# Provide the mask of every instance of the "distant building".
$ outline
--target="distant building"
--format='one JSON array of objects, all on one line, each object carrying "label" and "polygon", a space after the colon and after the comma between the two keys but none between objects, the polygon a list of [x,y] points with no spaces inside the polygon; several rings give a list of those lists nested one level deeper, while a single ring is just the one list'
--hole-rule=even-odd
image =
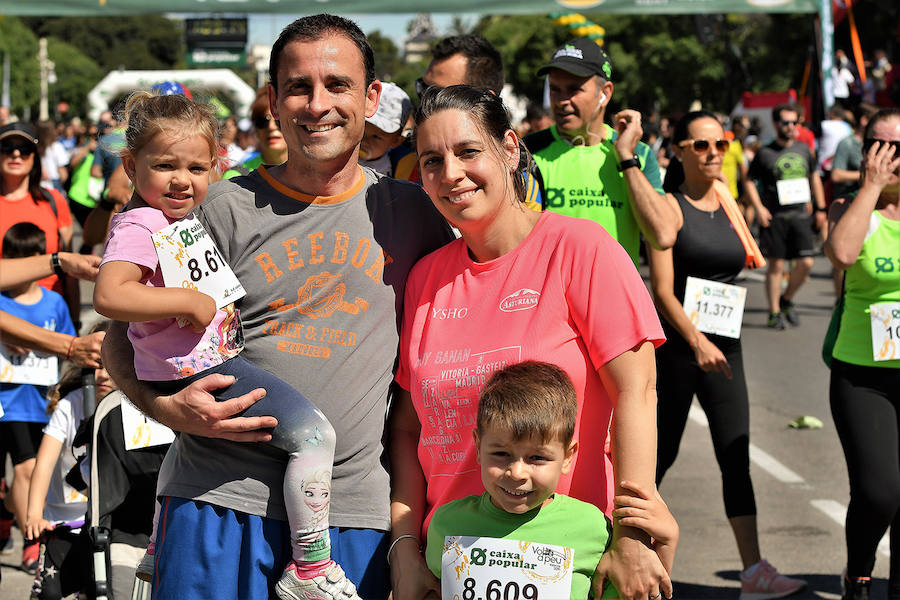
[{"label": "distant building", "polygon": [[432,41],[439,37],[438,32],[431,18],[430,14],[424,13],[419,13],[410,23],[408,27],[408,35],[404,44],[404,59],[406,63],[414,63],[428,58]]}]

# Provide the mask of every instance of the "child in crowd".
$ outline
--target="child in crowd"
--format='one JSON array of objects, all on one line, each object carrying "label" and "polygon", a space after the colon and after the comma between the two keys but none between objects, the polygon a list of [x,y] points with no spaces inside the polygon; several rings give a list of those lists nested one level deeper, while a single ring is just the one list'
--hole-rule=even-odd
[{"label": "child in crowd", "polygon": [[404,133],[406,124],[412,112],[412,104],[407,94],[398,85],[391,83],[383,83],[381,95],[376,113],[371,117],[366,118],[365,129],[359,152],[359,164],[371,168],[375,171],[390,177],[393,175],[397,160],[412,150],[403,151],[397,150],[405,140]]},{"label": "child in crowd", "polygon": [[[491,588],[507,590],[509,586],[522,585],[521,592],[524,598],[568,598],[585,600],[590,593],[593,574],[607,546],[611,527],[599,507],[554,492],[560,477],[572,468],[579,443],[573,439],[577,407],[576,393],[568,375],[556,365],[528,360],[496,371],[481,390],[474,436],[477,455],[486,492],[450,502],[436,510],[428,529],[426,559],[429,568],[442,582],[443,598],[459,592],[464,597],[491,597]],[[678,533],[677,524],[654,489],[651,493],[627,481],[622,485],[640,496],[617,496],[614,517],[622,519],[624,524],[645,529],[655,540],[655,548],[667,570],[671,569]],[[508,582],[496,574],[504,570],[529,574],[518,584],[513,576]],[[487,580],[480,580],[472,565],[497,568]],[[607,585],[602,597],[617,597],[613,586]],[[571,579],[569,591],[559,588]]]},{"label": "child in crowd", "polygon": [[[124,210],[113,217],[95,289],[94,306],[98,312],[113,319],[129,321],[128,337],[134,349],[135,373],[140,380],[151,382],[160,393],[172,394],[200,378],[213,373],[235,376],[234,385],[212,393],[219,401],[236,397],[262,386],[268,394],[244,413],[248,416],[270,415],[279,420],[270,444],[288,453],[284,485],[284,501],[289,523],[293,558],[274,587],[278,597],[285,599],[358,599],[355,588],[331,557],[326,506],[315,512],[304,502],[303,483],[313,475],[319,480],[324,469],[330,476],[334,452],[334,430],[322,413],[286,383],[238,355],[243,347],[239,313],[232,304],[221,308],[204,292],[202,277],[227,268],[216,256],[218,249],[207,250],[203,275],[195,259],[187,260],[194,289],[183,288],[178,271],[167,273],[173,287],[166,287],[152,234],[188,220],[194,241],[208,236],[191,211],[205,199],[210,176],[217,160],[217,123],[211,108],[178,94],[161,96],[137,91],[126,103],[126,147],[122,155],[123,166],[135,188],[134,195]],[[155,555],[155,573],[165,580],[167,565],[176,563],[191,551],[157,531],[155,546],[147,551]],[[219,481],[197,481],[191,489],[168,490],[161,476],[158,494],[196,500],[215,489]],[[216,539],[183,542],[218,544]]]},{"label": "child in crowd", "polygon": [[[66,483],[65,477],[76,463],[74,443],[76,433],[84,415],[83,409],[81,367],[70,367],[58,384],[51,389],[46,410],[50,420],[44,429],[29,488],[26,521],[24,532],[25,538],[38,540],[44,532],[50,531],[61,524],[70,524],[75,532],[87,512],[87,497]],[[81,590],[84,582],[79,567],[87,563],[89,553],[79,556],[56,552],[47,552],[45,544],[39,562],[40,570],[36,575],[33,592],[36,597],[44,599],[61,598]],[[97,398],[98,402],[118,387],[103,367],[94,370]],[[91,333],[108,330],[109,321],[102,321],[92,328]],[[72,553],[84,552],[86,548],[78,544],[71,546]]]},{"label": "child in crowd", "polygon": [[[58,377],[58,365],[56,357],[39,358],[30,353],[23,361],[12,356],[12,368],[29,367],[35,376],[46,381],[47,385],[32,385],[20,383],[0,383],[0,402],[4,412],[0,420],[0,456],[8,450],[14,469],[14,480],[6,499],[7,504],[24,534],[29,487],[41,438],[41,432],[48,419],[46,413],[48,385],[55,383]],[[37,282],[30,282],[5,290],[0,296],[0,310],[49,330],[72,335],[76,334],[65,300],[57,293],[40,287]],[[46,236],[42,229],[33,223],[21,222],[9,228],[3,238],[3,258],[27,257],[46,254]],[[36,540],[25,535],[22,562],[23,569],[33,571],[37,563],[39,548]],[[2,381],[10,381],[9,373],[3,373]]]}]

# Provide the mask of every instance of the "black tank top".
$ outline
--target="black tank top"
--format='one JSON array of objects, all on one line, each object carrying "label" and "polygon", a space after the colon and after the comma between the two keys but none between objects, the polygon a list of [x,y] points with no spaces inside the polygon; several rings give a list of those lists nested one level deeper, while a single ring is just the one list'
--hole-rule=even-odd
[{"label": "black tank top", "polygon": [[674,292],[679,301],[683,303],[687,276],[692,276],[723,283],[733,283],[745,264],[746,254],[738,236],[721,206],[712,212],[697,209],[680,193],[674,193],[683,214],[683,224],[672,250],[674,273]]}]

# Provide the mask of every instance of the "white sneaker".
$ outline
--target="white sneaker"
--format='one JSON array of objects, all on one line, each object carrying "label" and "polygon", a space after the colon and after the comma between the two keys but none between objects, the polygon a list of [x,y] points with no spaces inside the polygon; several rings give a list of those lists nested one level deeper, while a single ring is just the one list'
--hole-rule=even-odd
[{"label": "white sneaker", "polygon": [[151,582],[155,563],[155,553],[151,545],[141,559],[136,568],[136,577],[141,580],[147,582]]},{"label": "white sneaker", "polygon": [[763,559],[755,567],[754,571],[748,576],[742,572],[740,576],[741,582],[741,589],[740,600],[769,600],[784,597],[795,593],[805,588],[807,584],[805,580],[790,578],[781,574],[769,563]]},{"label": "white sneaker", "polygon": [[277,596],[282,600],[361,600],[357,593],[354,585],[346,577],[341,567],[332,560],[317,576],[307,579],[302,579],[298,576],[295,564],[292,560],[276,584],[275,589]]}]

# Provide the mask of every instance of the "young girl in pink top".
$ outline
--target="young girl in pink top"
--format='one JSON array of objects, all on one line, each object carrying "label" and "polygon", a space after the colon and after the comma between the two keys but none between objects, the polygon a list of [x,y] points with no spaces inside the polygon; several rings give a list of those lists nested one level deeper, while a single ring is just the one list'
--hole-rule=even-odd
[{"label": "young girl in pink top", "polygon": [[[284,485],[284,499],[290,527],[293,559],[274,588],[280,599],[354,599],[359,597],[339,566],[330,559],[327,504],[314,510],[304,500],[307,481],[330,487],[330,474],[334,452],[334,430],[323,414],[285,382],[237,355],[243,347],[239,315],[233,304],[218,310],[212,297],[193,289],[166,287],[152,234],[182,220],[192,220],[191,232],[203,227],[190,212],[205,199],[210,176],[217,160],[217,123],[211,108],[179,95],[156,96],[146,92],[133,93],[126,106],[127,126],[123,165],[136,190],[126,209],[113,217],[94,294],[94,309],[108,317],[130,322],[128,335],[135,352],[135,371],[139,379],[152,382],[163,393],[172,394],[199,378],[215,372],[236,377],[233,385],[214,394],[219,401],[233,398],[260,387],[267,389],[265,398],[252,406],[245,415],[274,415],[279,423],[272,433],[272,445],[287,452]],[[164,535],[156,540],[156,554],[167,553]]]}]

